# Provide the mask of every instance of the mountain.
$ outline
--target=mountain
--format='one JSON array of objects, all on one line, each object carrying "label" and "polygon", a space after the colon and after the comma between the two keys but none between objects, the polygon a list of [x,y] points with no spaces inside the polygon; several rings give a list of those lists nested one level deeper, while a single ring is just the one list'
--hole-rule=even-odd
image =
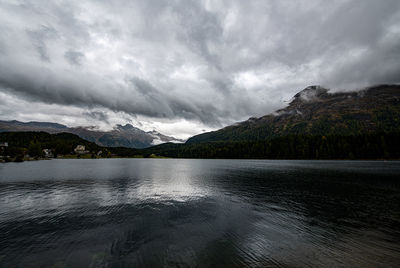
[{"label": "mountain", "polygon": [[113,147],[143,148],[149,147],[155,145],[167,142],[173,142],[180,143],[185,142],[170,136],[166,136],[156,131],[152,131],[146,132],[129,124],[124,125],[116,125],[113,130],[105,132],[97,131],[88,129],[83,127],[73,128],[70,129],[70,132],[75,134],[85,139],[96,143],[102,146]]},{"label": "mountain", "polygon": [[0,120],[0,132],[24,131],[42,131],[52,133],[62,132],[62,131],[67,129],[67,126],[61,124],[48,122],[38,122],[34,121],[28,122],[22,122],[15,120],[10,121],[6,121]]},{"label": "mountain", "polygon": [[293,135],[339,135],[343,136],[379,133],[392,133],[400,131],[400,85],[380,85],[353,92],[342,92],[330,93],[328,89],[318,86],[310,86],[295,95],[288,106],[271,114],[256,118],[251,118],[246,121],[229,126],[219,130],[198,135],[187,140],[186,144],[192,144],[204,142],[229,141],[259,141],[271,138]]},{"label": "mountain", "polygon": [[80,127],[71,128],[61,124],[46,122],[22,122],[14,120],[12,121],[0,121],[0,132],[17,132],[15,131],[24,132],[36,132],[41,131],[53,134],[62,132],[75,134],[84,139],[95,143],[101,146],[112,147],[144,148],[167,142],[174,142],[181,143],[185,141],[177,139],[176,138],[164,135],[156,131],[151,131],[147,132],[135,127],[130,124],[122,125],[116,125],[112,131],[100,131],[92,128]]}]

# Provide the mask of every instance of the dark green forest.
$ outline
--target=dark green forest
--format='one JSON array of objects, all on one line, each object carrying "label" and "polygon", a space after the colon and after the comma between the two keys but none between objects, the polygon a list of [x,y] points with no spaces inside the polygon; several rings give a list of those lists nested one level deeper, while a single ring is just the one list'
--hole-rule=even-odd
[{"label": "dark green forest", "polygon": [[260,159],[400,159],[400,133],[396,133],[386,134],[382,133],[376,134],[345,136],[336,135],[324,136],[315,136],[293,135],[268,139],[263,141],[249,142],[209,142],[193,144],[165,144],[153,147],[143,150],[146,155],[151,154],[162,155],[168,157],[203,158],[237,158]]},{"label": "dark green forest", "polygon": [[73,134],[66,133],[50,134],[43,132],[6,132],[0,134],[0,141],[6,141],[10,144],[1,154],[13,157],[21,157],[25,154],[36,157],[44,156],[42,150],[45,148],[52,149],[56,156],[60,154],[73,154],[73,150],[78,144],[85,145],[87,150],[93,154],[99,151],[103,152],[101,157],[139,157],[145,157],[160,156],[178,158],[196,158],[273,159],[400,159],[400,133],[383,133],[345,136],[337,135],[320,136],[292,135],[267,139],[263,141],[247,142],[213,142],[178,144],[168,143],[155,146],[145,149],[135,149],[120,147],[102,147],[88,141],[84,140]]},{"label": "dark green forest", "polygon": [[87,150],[95,152],[101,150],[101,147],[91,142],[85,140],[73,134],[66,133],[52,134],[44,132],[2,132],[0,135],[0,142],[8,142],[8,148],[7,146],[1,154],[12,157],[22,157],[26,154],[35,157],[43,157],[43,149],[52,149],[55,154],[70,154],[78,144],[86,146]]}]

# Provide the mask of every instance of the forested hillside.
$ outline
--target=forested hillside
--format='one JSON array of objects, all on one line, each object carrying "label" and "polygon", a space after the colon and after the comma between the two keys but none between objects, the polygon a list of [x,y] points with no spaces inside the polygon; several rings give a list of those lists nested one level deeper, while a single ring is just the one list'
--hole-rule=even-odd
[{"label": "forested hillside", "polygon": [[329,93],[327,89],[317,86],[308,87],[294,96],[288,107],[277,111],[275,113],[258,118],[251,118],[247,121],[235,124],[216,131],[202,134],[190,138],[187,143],[195,143],[217,141],[260,141],[271,138],[293,135],[323,136],[332,135],[340,135],[344,136],[399,132],[400,128],[400,85],[382,85],[355,92],[349,92]]}]

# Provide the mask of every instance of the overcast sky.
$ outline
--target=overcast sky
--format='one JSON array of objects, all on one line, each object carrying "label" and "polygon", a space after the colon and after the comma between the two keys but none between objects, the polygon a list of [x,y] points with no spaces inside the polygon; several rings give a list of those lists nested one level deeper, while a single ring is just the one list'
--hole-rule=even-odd
[{"label": "overcast sky", "polygon": [[274,0],[252,1],[147,0],[137,1],[88,0],[67,1],[35,0],[28,1],[0,0],[0,119],[32,120],[64,123],[69,126],[92,125],[108,130],[116,123],[130,123],[145,130],[157,130],[165,134],[183,138],[257,116],[267,114],[286,105],[288,100],[297,92],[309,85],[319,84],[332,89],[354,89],[375,84],[400,82],[400,0],[316,1]]}]

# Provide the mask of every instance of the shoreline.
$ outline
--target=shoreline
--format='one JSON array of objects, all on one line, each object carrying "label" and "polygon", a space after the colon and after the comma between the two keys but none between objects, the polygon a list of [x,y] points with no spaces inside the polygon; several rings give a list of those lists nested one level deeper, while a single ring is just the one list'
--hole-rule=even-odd
[{"label": "shoreline", "polygon": [[371,161],[375,162],[382,161],[380,162],[393,161],[400,161],[400,159],[275,159],[253,158],[178,158],[158,156],[150,157],[132,157],[114,156],[112,157],[98,157],[94,158],[90,157],[65,157],[49,158],[45,158],[33,159],[35,158],[24,159],[21,161],[15,161],[15,159],[8,161],[1,159],[0,164],[13,163],[18,163],[36,161],[62,160],[66,159],[71,160],[87,160],[110,159],[179,159],[202,160],[260,160],[260,161],[264,160],[269,161],[273,160],[292,161]]}]

